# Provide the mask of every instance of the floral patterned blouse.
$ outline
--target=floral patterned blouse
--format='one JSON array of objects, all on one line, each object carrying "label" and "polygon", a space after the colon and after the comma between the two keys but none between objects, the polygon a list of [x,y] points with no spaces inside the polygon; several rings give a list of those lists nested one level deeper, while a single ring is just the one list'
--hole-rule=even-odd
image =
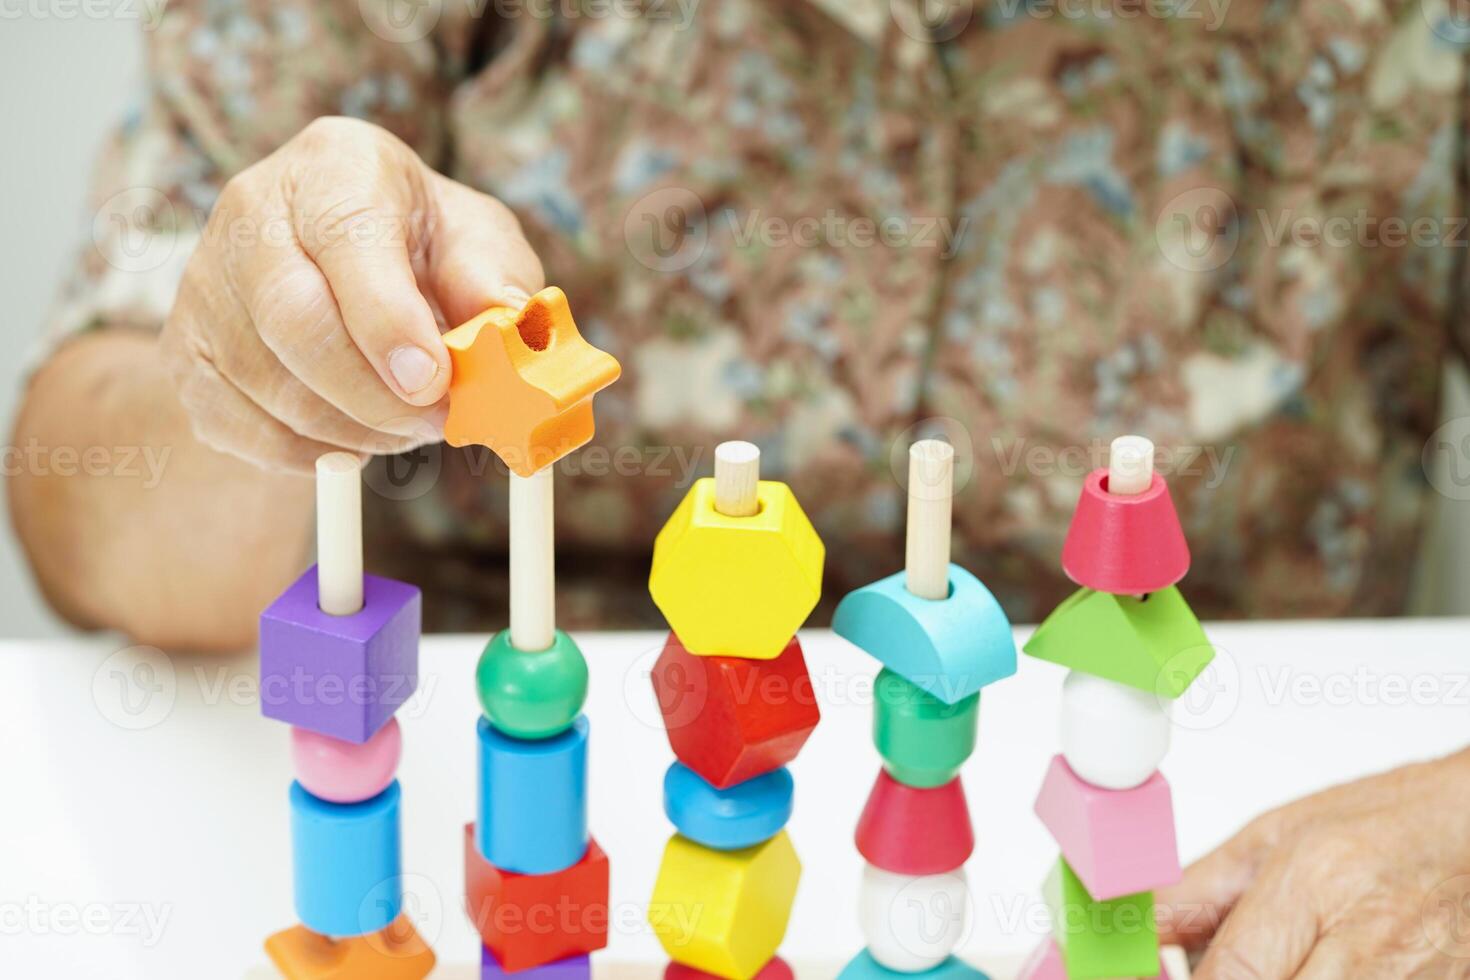
[{"label": "floral patterned blouse", "polygon": [[[1438,0],[954,0],[928,7],[900,0],[172,0],[149,29],[147,98],[110,141],[97,170],[93,207],[103,213],[57,308],[51,339],[115,324],[158,326],[220,186],[321,114],[350,114],[389,128],[440,170],[511,204],[589,338],[622,360],[624,379],[600,397],[597,441],[558,466],[561,620],[570,625],[657,625],[645,581],[653,536],[723,438],[747,438],[762,446],[764,475],[790,483],[828,544],[828,599],[902,564],[904,449],[919,434],[944,433],[961,451],[954,559],[982,577],[1017,621],[1036,620],[1068,592],[1058,553],[1081,482],[1116,434],[1138,431],[1155,439],[1195,556],[1184,588],[1200,614],[1253,617],[1382,614],[1400,611],[1431,493],[1424,460],[1470,442],[1435,430],[1445,358],[1465,351],[1466,22]],[[424,587],[430,626],[482,630],[505,620],[506,489],[502,469],[480,452],[434,447],[371,469],[369,564]]]}]

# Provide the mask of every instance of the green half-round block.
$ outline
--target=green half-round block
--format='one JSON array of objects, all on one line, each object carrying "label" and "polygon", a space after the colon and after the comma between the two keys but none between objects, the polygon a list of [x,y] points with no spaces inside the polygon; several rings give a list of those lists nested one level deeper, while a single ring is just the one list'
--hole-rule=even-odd
[{"label": "green half-round block", "polygon": [[549,738],[570,728],[585,702],[588,684],[588,670],[583,654],[567,634],[557,630],[553,644],[549,649],[529,652],[516,649],[511,643],[509,629],[496,634],[487,645],[478,663],[476,674],[477,693],[485,716],[499,731],[516,738],[535,740]]},{"label": "green half-round block", "polygon": [[949,782],[974,750],[977,732],[980,694],[976,692],[949,705],[890,670],[884,668],[875,680],[874,742],[891,776],[900,783],[919,788],[933,788]]}]

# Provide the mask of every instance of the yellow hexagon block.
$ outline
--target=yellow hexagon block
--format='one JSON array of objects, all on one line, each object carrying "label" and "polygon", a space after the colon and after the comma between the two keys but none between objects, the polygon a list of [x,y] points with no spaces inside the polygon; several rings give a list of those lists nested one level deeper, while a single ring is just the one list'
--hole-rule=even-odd
[{"label": "yellow hexagon block", "polygon": [[666,846],[649,911],[649,920],[670,959],[729,980],[749,980],[772,958],[784,937],[801,873],[801,865],[785,830],[763,843],[743,849],[727,851],[708,849],[678,834]]},{"label": "yellow hexagon block", "polygon": [[695,654],[733,656],[751,659],[777,658],[819,600],[825,548],[788,486],[776,481],[760,481],[756,495],[761,509],[750,517],[730,517],[716,511],[714,480],[706,478],[697,481],[656,538],[649,585],[652,598],[687,651]]}]

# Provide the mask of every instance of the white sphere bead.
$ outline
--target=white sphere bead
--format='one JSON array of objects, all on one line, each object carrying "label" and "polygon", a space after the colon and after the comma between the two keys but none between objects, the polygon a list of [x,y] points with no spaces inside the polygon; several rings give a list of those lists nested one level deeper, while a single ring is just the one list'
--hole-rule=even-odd
[{"label": "white sphere bead", "polygon": [[1060,735],[1063,756],[1076,775],[1084,781],[1105,789],[1118,790],[1136,787],[1153,774],[1169,749],[1171,729],[1167,701],[1153,694],[1074,670],[1064,680],[1060,716]]},{"label": "white sphere bead", "polygon": [[937,967],[950,955],[963,937],[968,896],[967,879],[963,868],[941,874],[920,876],[896,874],[865,864],[859,897],[859,922],[870,956],[883,967],[900,973],[917,973]]}]

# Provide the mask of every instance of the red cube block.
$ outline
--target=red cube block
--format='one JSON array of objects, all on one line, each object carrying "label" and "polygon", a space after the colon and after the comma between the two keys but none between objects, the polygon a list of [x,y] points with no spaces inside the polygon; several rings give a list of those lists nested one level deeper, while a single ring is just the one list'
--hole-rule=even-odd
[{"label": "red cube block", "polygon": [[650,675],[672,748],[679,761],[721,790],[784,766],[795,758],[821,718],[816,697],[798,640],[794,636],[778,657],[768,660],[690,654],[672,632]]},{"label": "red cube block", "polygon": [[489,863],[477,849],[474,823],[465,825],[464,845],[466,909],[477,932],[506,972],[517,972],[606,947],[608,930],[609,860],[593,839],[581,861],[561,871],[540,875],[523,875],[504,871]]}]

